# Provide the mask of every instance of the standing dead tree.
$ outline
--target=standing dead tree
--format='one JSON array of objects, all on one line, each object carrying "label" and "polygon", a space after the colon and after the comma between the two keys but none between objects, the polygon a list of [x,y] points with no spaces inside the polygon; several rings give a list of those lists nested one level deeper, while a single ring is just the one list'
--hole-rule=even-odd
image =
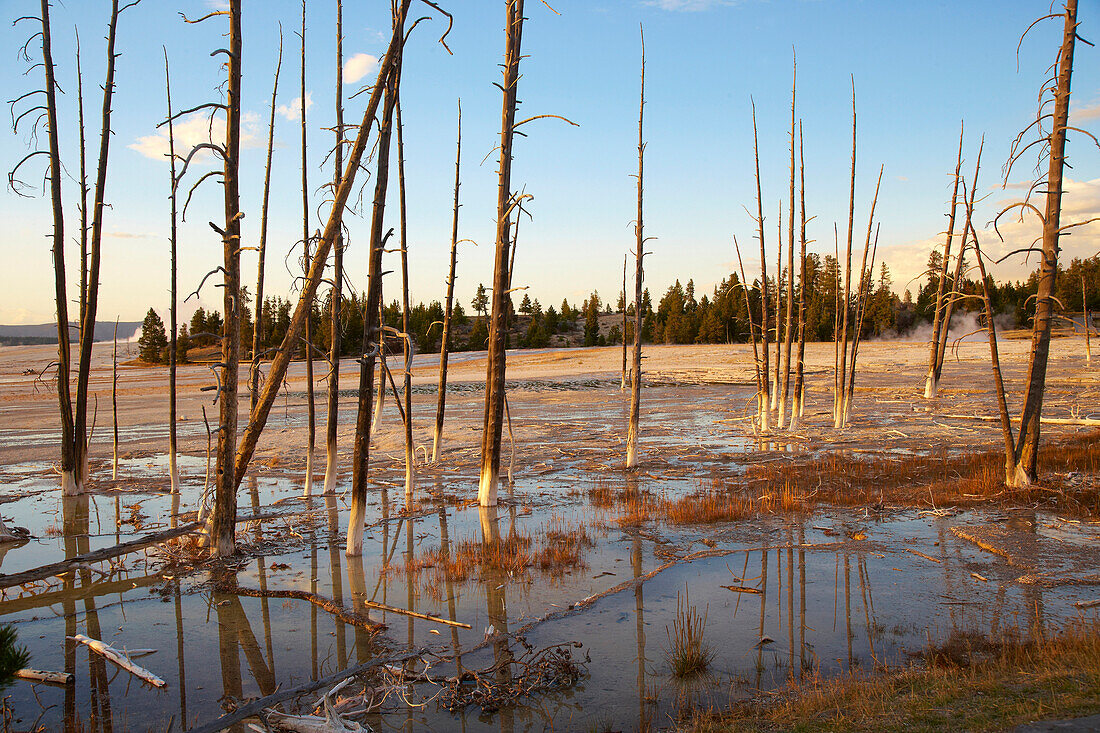
[{"label": "standing dead tree", "polygon": [[[338,454],[337,439],[339,400],[339,374],[342,337],[341,308],[342,303],[344,240],[342,227],[333,246],[334,253],[332,286],[329,292],[330,301],[329,324],[330,333],[329,354],[329,370],[326,415],[326,467],[322,493],[329,494],[334,493],[338,476]],[[342,1],[336,0],[336,32],[335,135],[333,193],[339,185],[343,164],[343,150],[345,143],[343,115]]]},{"label": "standing dead tree", "polygon": [[1088,305],[1086,283],[1083,271],[1081,275],[1082,305],[1083,326],[1084,330],[1086,353],[1086,367],[1091,367],[1091,336],[1090,331],[1092,327],[1092,322],[1090,311]]},{"label": "standing dead tree", "polygon": [[413,343],[410,334],[410,304],[409,299],[407,217],[403,135],[400,101],[396,105],[396,119],[398,162],[398,180],[402,298],[403,378],[405,465],[405,495],[407,508],[412,509],[416,481],[414,449],[412,431],[412,403],[411,394]]},{"label": "standing dead tree", "polygon": [[170,173],[170,270],[170,328],[168,354],[169,371],[169,471],[171,492],[176,495],[179,490],[179,478],[177,462],[177,389],[176,385],[177,371],[177,331],[178,301],[177,278],[177,199],[178,183],[176,177],[176,162],[174,128],[171,98],[169,65],[166,46],[164,50]]},{"label": "standing dead tree", "polygon": [[269,117],[269,130],[265,169],[258,250],[255,320],[252,344],[252,360],[250,370],[250,412],[255,410],[259,398],[262,330],[264,299],[265,265],[268,225],[269,200],[276,110],[276,102],[281,68],[283,48],[283,36],[280,28],[279,51],[273,86]]},{"label": "standing dead tree", "polygon": [[[381,337],[383,324],[380,316],[382,275],[382,256],[385,244],[392,231],[383,234],[385,208],[388,186],[390,145],[401,63],[402,42],[398,40],[396,46],[390,45],[394,58],[385,83],[385,105],[379,128],[376,156],[377,169],[373,202],[368,264],[368,285],[364,303],[362,340],[365,353],[361,359],[357,419],[353,447],[352,499],[345,553],[350,556],[359,556],[362,552],[362,540],[366,507],[371,425],[371,401],[373,396],[376,358],[384,347]],[[407,10],[407,1],[399,16],[394,16],[394,39],[402,39],[405,14]],[[371,347],[376,339],[378,347]]]},{"label": "standing dead tree", "polygon": [[746,279],[744,267],[736,236],[734,236],[734,244],[741,275],[741,288],[743,292],[749,328],[749,333],[753,348],[754,370],[757,386],[758,414],[764,414],[763,398],[766,393],[767,374],[762,373],[760,353],[757,341],[755,323],[752,312],[752,307],[748,285]]},{"label": "standing dead tree", "polygon": [[456,272],[458,238],[460,174],[461,170],[461,99],[458,104],[456,154],[450,259],[440,351],[440,365],[432,458],[433,463],[439,461],[442,448],[442,444],[445,410],[450,331],[453,312],[453,301]]},{"label": "standing dead tree", "polygon": [[497,214],[493,289],[489,333],[489,341],[478,498],[480,506],[496,506],[504,409],[506,356],[505,349],[505,323],[508,302],[507,285],[510,279],[507,269],[510,243],[510,217],[514,202],[511,185],[512,143],[516,125],[515,120],[523,22],[523,0],[506,0],[506,47],[503,74],[503,105],[499,150]]},{"label": "standing dead tree", "polygon": [[794,396],[790,426],[791,431],[797,429],[800,419],[804,416],[805,402],[804,364],[805,358],[805,343],[807,277],[807,242],[806,231],[807,221],[805,203],[805,185],[802,125],[800,120],[799,125],[800,228],[800,271],[798,301],[798,353],[796,365]]},{"label": "standing dead tree", "polygon": [[[111,121],[116,63],[116,31],[120,14],[141,2],[136,0],[121,6],[118,0],[112,0],[107,37],[107,58],[102,100],[100,141],[90,231],[86,223],[87,214],[83,143],[81,147],[81,184],[82,195],[81,268],[79,302],[79,352],[76,401],[73,405],[70,383],[70,343],[64,249],[64,213],[61,194],[63,169],[58,132],[57,84],[53,59],[48,0],[41,0],[39,18],[24,15],[15,22],[39,20],[41,27],[21,49],[20,54],[29,62],[28,47],[35,37],[41,37],[45,87],[22,95],[12,102],[13,127],[18,133],[20,123],[28,119],[33,126],[32,137],[44,117],[48,135],[48,149],[31,151],[8,174],[10,188],[20,195],[25,184],[17,178],[21,166],[39,155],[48,156],[53,226],[53,255],[58,336],[57,386],[61,425],[61,481],[63,494],[82,493],[88,474],[88,402],[92,347],[98,299],[107,171],[111,134]],[[45,95],[45,104],[35,104],[16,116],[15,105],[37,94]],[[84,141],[82,80],[79,89],[80,138]]]},{"label": "standing dead tree", "polygon": [[849,318],[851,307],[851,263],[855,204],[857,117],[854,75],[852,81],[852,146],[847,246],[845,264],[843,309],[842,320],[837,340],[839,360],[834,378],[834,402],[833,406],[834,428],[839,430],[844,424],[844,400],[846,376],[846,366],[849,331]]},{"label": "standing dead tree", "polygon": [[[1090,134],[1069,125],[1069,109],[1075,42],[1078,37],[1077,0],[1066,0],[1063,11],[1045,16],[1031,25],[1049,18],[1063,18],[1063,37],[1055,62],[1057,73],[1043,84],[1039,97],[1041,101],[1036,118],[1015,140],[1004,170],[1004,179],[1006,186],[1014,165],[1027,150],[1036,145],[1040,147],[1039,162],[1047,161],[1047,175],[1034,182],[1024,199],[1003,209],[993,223],[1007,211],[1017,209],[1034,214],[1042,224],[1041,249],[1031,246],[1010,253],[1039,251],[1041,255],[1026,386],[1017,441],[1011,452],[1006,449],[1006,484],[1012,487],[1027,486],[1037,480],[1037,464],[1042,410],[1055,298],[1055,284],[1058,266],[1059,238],[1066,230],[1100,220],[1097,216],[1087,220],[1064,225],[1060,224],[1065,160],[1066,133],[1070,130]],[[1029,199],[1041,187],[1046,191],[1045,211],[1041,212]],[[1039,137],[1024,145],[1024,138],[1035,127]],[[1042,111],[1053,101],[1053,112]]]},{"label": "standing dead tree", "polygon": [[795,327],[794,318],[794,242],[795,198],[795,141],[796,61],[792,61],[792,85],[790,139],[790,162],[788,224],[788,263],[786,309],[783,349],[781,391],[779,395],[778,428],[783,429],[786,423],[786,413],[790,390],[791,359],[792,351],[792,338]]},{"label": "standing dead tree", "polygon": [[633,349],[632,353],[631,394],[627,444],[626,468],[632,468],[637,465],[640,415],[640,398],[642,383],[642,314],[645,244],[643,207],[644,199],[644,155],[646,144],[644,138],[645,74],[645,60],[644,31],[640,25],[641,68],[640,77],[640,94],[638,128],[638,147],[637,193],[635,229],[635,283],[634,304],[635,308]]},{"label": "standing dead tree", "polygon": [[622,323],[622,365],[621,374],[620,391],[624,390],[627,383],[628,356],[627,355],[628,349],[626,337],[627,325],[627,269],[628,255],[624,254],[623,280],[622,293],[623,304]]},{"label": "standing dead tree", "polygon": [[[962,159],[964,125],[961,122],[957,161],[954,177],[953,191],[949,206],[948,225],[940,271],[938,275],[937,291],[934,309],[932,339],[930,343],[929,364],[925,388],[925,398],[935,397],[938,393],[938,380],[941,367],[939,349],[941,330],[947,332],[949,324],[943,323],[944,306],[948,264],[951,254],[956,218]],[[965,241],[966,232],[962,234]],[[961,263],[962,257],[960,253],[959,258]]]},{"label": "standing dead tree", "polygon": [[851,343],[851,355],[849,360],[847,377],[843,399],[841,427],[846,427],[850,416],[850,409],[853,396],[858,349],[865,311],[873,277],[873,260],[868,268],[868,255],[871,248],[871,241],[875,210],[883,171],[881,166],[870,211],[864,249],[861,262],[859,286],[856,295],[854,326]]},{"label": "standing dead tree", "polygon": [[[301,146],[302,222],[303,269],[307,274],[311,262],[309,224],[309,208],[307,134],[306,55],[306,1],[302,0],[300,76],[300,124]],[[307,408],[307,444],[304,494],[308,496],[312,494],[313,471],[313,462],[315,450],[316,424],[313,361],[312,318],[313,300],[309,301],[304,330],[304,342],[303,349],[305,361]]]},{"label": "standing dead tree", "polygon": [[[757,194],[757,212],[756,219],[760,249],[761,316],[760,329],[761,338],[760,365],[759,369],[761,376],[758,399],[760,430],[767,432],[770,428],[771,395],[770,388],[770,376],[768,352],[768,285],[763,212],[758,143],[757,127],[754,102],[752,102],[752,111],[754,142],[755,175]],[[751,310],[749,315],[751,323]]]}]

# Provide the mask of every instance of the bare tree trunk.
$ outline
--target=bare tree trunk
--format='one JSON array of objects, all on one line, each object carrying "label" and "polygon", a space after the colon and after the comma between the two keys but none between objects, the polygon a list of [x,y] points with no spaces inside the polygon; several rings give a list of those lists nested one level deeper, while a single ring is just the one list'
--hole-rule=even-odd
[{"label": "bare tree trunk", "polygon": [[411,370],[413,354],[413,347],[410,331],[410,310],[408,281],[407,232],[407,214],[404,163],[403,130],[400,101],[396,106],[397,152],[398,150],[398,178],[401,268],[402,276],[402,300],[403,364],[404,433],[405,445],[405,495],[407,508],[412,509],[416,480],[415,458],[412,431]]},{"label": "bare tree trunk", "polygon": [[[306,1],[302,0],[300,102],[301,142],[302,222],[303,269],[307,274],[311,263],[309,223],[309,203],[307,173],[307,125],[306,121],[307,105],[305,76],[306,70],[305,56],[306,44]],[[313,359],[312,322],[313,301],[311,297],[309,304],[304,329],[304,347],[306,378],[307,412],[307,439],[306,470],[304,486],[304,496],[310,496],[312,492],[313,474],[313,462],[315,450],[316,426]]]},{"label": "bare tree trunk", "polygon": [[505,345],[505,320],[508,302],[507,285],[509,281],[508,265],[510,240],[510,216],[514,198],[511,187],[512,146],[517,98],[523,19],[523,0],[506,0],[506,49],[503,76],[503,100],[499,170],[494,275],[487,361],[487,372],[478,499],[481,506],[496,506],[503,421],[506,360]]},{"label": "bare tree trunk", "polygon": [[[784,279],[782,262],[783,244],[783,213],[782,198],[777,205],[777,257],[775,283],[775,326],[774,330],[775,340],[775,353],[774,357],[775,371],[772,383],[772,393],[774,397],[772,404],[773,409],[778,413],[780,409],[781,357],[781,349],[783,337],[781,331],[782,318],[783,286]],[[777,421],[777,427],[782,428],[782,424]]]},{"label": "bare tree trunk", "polygon": [[260,368],[262,349],[262,327],[264,299],[265,265],[267,238],[269,201],[277,93],[282,61],[283,39],[280,32],[279,51],[272,92],[269,121],[269,132],[262,201],[258,255],[255,313],[252,346],[252,358],[250,372],[250,413],[255,411],[259,399],[260,385]]},{"label": "bare tree trunk", "polygon": [[623,299],[622,330],[622,367],[621,374],[620,391],[624,391],[627,383],[627,343],[626,339],[627,317],[627,298],[626,294],[627,280],[627,265],[628,255],[624,254],[623,283],[622,291]]},{"label": "bare tree trunk", "polygon": [[961,122],[957,162],[950,205],[947,235],[936,294],[932,339],[930,347],[928,375],[926,379],[925,398],[932,398],[938,395],[938,347],[941,329],[947,330],[942,320],[948,263],[950,256],[955,227],[958,192],[962,159],[963,136],[964,126]]},{"label": "bare tree trunk", "polygon": [[867,259],[871,244],[872,227],[883,169],[880,165],[880,170],[869,216],[866,240],[861,262],[859,288],[856,294],[855,329],[852,338],[851,356],[847,378],[846,390],[843,397],[841,427],[846,427],[849,418],[851,401],[854,393],[854,383],[856,371],[856,359],[862,326],[862,322],[869,283],[873,273],[868,272]]},{"label": "bare tree trunk", "polygon": [[41,0],[42,52],[45,85],[50,186],[53,221],[52,246],[58,343],[57,392],[61,422],[61,486],[63,495],[77,494],[83,489],[77,469],[75,447],[73,413],[69,380],[70,372],[70,345],[64,247],[64,211],[62,201],[62,178],[63,174],[58,134],[55,69],[52,57],[52,43],[49,12],[49,0]]},{"label": "bare tree trunk", "polygon": [[[85,312],[87,307],[88,249],[88,199],[86,129],[84,117],[84,101],[80,55],[80,47],[79,32],[76,36],[77,51],[76,57],[78,88],[77,100],[78,104],[80,187],[80,256],[79,327],[83,328]],[[78,332],[78,339],[83,339],[82,332]]]},{"label": "bare tree trunk", "polygon": [[[338,476],[338,453],[337,438],[339,403],[339,374],[342,343],[342,332],[341,317],[344,244],[341,227],[334,244],[333,286],[330,290],[330,321],[329,370],[326,418],[326,466],[323,488],[325,494],[334,493]],[[343,164],[344,128],[343,120],[342,71],[343,65],[342,42],[342,1],[337,0],[336,33],[336,64],[335,109],[336,113],[333,194],[339,185]]]},{"label": "bare tree trunk", "polygon": [[214,554],[225,558],[235,553],[236,497],[237,479],[234,460],[237,440],[238,408],[238,378],[240,331],[240,235],[239,178],[242,47],[241,0],[230,0],[229,17],[230,21],[227,63],[227,99],[223,181],[224,191],[225,226],[222,233],[224,268],[223,310],[224,315],[221,351],[221,370],[219,402],[219,422],[215,468],[215,504],[212,519],[211,536]]},{"label": "bare tree trunk", "polygon": [[641,58],[638,142],[637,203],[635,227],[635,251],[636,257],[635,280],[635,299],[634,338],[632,356],[631,395],[627,442],[626,468],[634,468],[637,464],[640,427],[640,397],[642,382],[641,362],[642,358],[642,310],[644,267],[644,243],[645,245],[643,208],[644,182],[644,158],[645,144],[643,132],[645,96],[645,58],[644,33],[640,24],[640,36]]},{"label": "bare tree trunk", "polygon": [[[762,374],[760,354],[758,347],[750,297],[740,250],[735,235],[734,243],[741,276],[741,288],[744,294],[745,303],[748,322],[750,339],[752,343],[754,362],[754,370],[757,386],[757,396],[759,401],[765,393],[764,384],[767,380],[767,374]],[[758,407],[762,414],[763,409]]]},{"label": "bare tree trunk", "polygon": [[395,55],[386,85],[386,98],[377,147],[377,168],[372,215],[367,294],[364,305],[362,342],[365,354],[361,361],[357,421],[353,449],[352,504],[345,552],[350,556],[362,555],[362,541],[365,515],[371,426],[371,400],[373,396],[376,354],[371,345],[371,339],[377,339],[379,349],[385,349],[381,337],[383,323],[380,318],[382,274],[381,263],[384,246],[389,234],[383,235],[383,228],[389,169],[390,144],[400,71],[401,53],[400,40],[408,5],[406,0],[398,17],[394,18],[394,42],[391,46],[391,54]]},{"label": "bare tree trunk", "polygon": [[805,335],[806,315],[807,261],[806,249],[807,245],[806,232],[805,187],[802,127],[800,120],[799,127],[800,222],[800,272],[798,300],[798,355],[797,359],[794,398],[790,428],[793,430],[797,429],[800,419],[804,414],[805,402],[804,385]]},{"label": "bare tree trunk", "polygon": [[932,382],[937,388],[941,378],[943,366],[949,334],[950,325],[955,302],[961,295],[958,289],[962,279],[967,237],[967,233],[971,223],[969,219],[974,211],[974,203],[978,185],[978,177],[984,141],[984,135],[979,150],[975,166],[974,176],[970,186],[970,194],[969,203],[966,207],[966,219],[964,223],[963,232],[953,274],[943,307],[943,316],[941,320],[937,346],[936,357]]},{"label": "bare tree trunk", "polygon": [[453,308],[454,285],[456,274],[458,235],[460,177],[461,163],[461,101],[458,100],[458,113],[454,193],[454,201],[452,219],[452,233],[449,272],[447,282],[447,289],[440,352],[440,366],[432,460],[433,464],[439,461],[442,449],[446,396],[447,372],[449,349],[450,330]]},{"label": "bare tree trunk", "polygon": [[117,22],[120,11],[118,0],[112,0],[112,10],[107,39],[107,68],[103,91],[103,101],[101,115],[101,136],[95,188],[89,255],[86,301],[81,328],[80,360],[78,366],[74,441],[75,439],[76,482],[78,491],[82,490],[88,474],[88,443],[89,437],[87,409],[94,328],[98,304],[99,276],[101,263],[104,203],[110,139],[112,135],[111,121],[116,55],[115,46]]},{"label": "bare tree trunk", "polygon": [[1091,367],[1091,342],[1090,338],[1091,320],[1088,304],[1084,273],[1081,276],[1082,298],[1082,305],[1084,325],[1086,354],[1086,367]]},{"label": "bare tree trunk", "polygon": [[788,260],[787,293],[781,392],[779,405],[778,426],[782,429],[786,423],[786,412],[790,391],[791,356],[792,352],[792,338],[794,327],[794,250],[795,186],[795,141],[796,61],[792,60],[792,88],[790,142],[790,171],[788,219]]},{"label": "bare tree trunk", "polygon": [[172,494],[179,494],[179,476],[177,462],[177,390],[176,386],[177,370],[177,333],[178,301],[177,278],[177,197],[176,162],[173,113],[171,99],[169,65],[166,47],[164,51],[170,170],[171,177],[170,200],[170,266],[171,270],[170,285],[170,329],[168,353],[169,373],[169,443],[168,450],[170,489]]},{"label": "bare tree trunk", "polygon": [[1032,345],[1017,447],[1017,471],[1012,485],[1027,484],[1036,480],[1041,415],[1049,350],[1055,286],[1057,272],[1066,134],[1069,123],[1069,105],[1077,23],[1077,0],[1066,0],[1063,41],[1059,52],[1057,86],[1053,93],[1055,103],[1049,142],[1049,165],[1046,188],[1046,209],[1043,222],[1042,258],[1033,325]]},{"label": "bare tree trunk", "polygon": [[1005,449],[1005,484],[1010,484],[1016,476],[1016,460],[1015,443],[1011,421],[1008,411],[1002,374],[1000,366],[993,308],[989,287],[989,282],[976,232],[971,221],[970,228],[973,235],[975,253],[982,279],[983,291],[983,301],[985,312],[987,333],[990,347],[992,368]]},{"label": "bare tree trunk", "polygon": [[770,430],[770,378],[768,347],[768,290],[764,227],[764,219],[762,203],[757,130],[754,102],[752,108],[754,139],[754,153],[758,211],[757,216],[758,234],[760,247],[761,287],[761,321],[760,328],[761,340],[760,369],[762,378],[760,386],[759,407],[760,429],[765,432]]},{"label": "bare tree trunk", "polygon": [[113,450],[112,479],[116,481],[118,477],[119,447],[118,415],[117,402],[117,385],[118,381],[117,364],[117,334],[118,318],[116,318],[113,334],[112,359],[112,412],[113,434]]},{"label": "bare tree trunk", "polygon": [[852,146],[849,209],[846,258],[845,263],[845,291],[842,305],[844,310],[840,338],[840,356],[839,369],[835,377],[834,410],[834,429],[841,429],[844,424],[844,401],[846,374],[846,366],[849,331],[849,312],[851,308],[851,264],[855,200],[856,160],[856,136],[857,128],[855,88],[853,76],[852,83]]}]

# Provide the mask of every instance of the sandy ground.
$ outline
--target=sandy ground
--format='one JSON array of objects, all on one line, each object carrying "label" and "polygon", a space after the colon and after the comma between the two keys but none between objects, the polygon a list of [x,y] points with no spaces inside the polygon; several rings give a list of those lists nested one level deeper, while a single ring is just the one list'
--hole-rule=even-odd
[{"label": "sandy ground", "polygon": [[[860,349],[855,404],[850,426],[841,432],[832,427],[831,411],[834,353],[832,343],[806,345],[807,408],[797,434],[776,430],[767,435],[756,435],[750,418],[754,379],[750,345],[651,346],[645,349],[642,407],[643,470],[685,471],[684,458],[692,458],[694,470],[709,470],[761,451],[799,452],[833,449],[883,451],[994,448],[1001,444],[999,423],[950,416],[996,416],[987,343],[967,341],[948,354],[938,399],[922,398],[928,346],[922,342],[865,342]],[[624,459],[628,393],[619,390],[622,351],[617,347],[509,352],[508,377],[517,473],[553,470],[555,457],[581,458],[591,468],[619,467]],[[51,346],[6,347],[0,354],[0,465],[57,460],[57,403],[52,384],[36,377],[57,356]],[[121,366],[118,383],[118,418],[122,456],[138,456],[165,452],[167,439],[167,368]],[[449,468],[460,471],[474,465],[480,440],[486,363],[484,351],[452,355],[444,454]],[[1075,338],[1055,338],[1052,347],[1044,417],[1089,417],[1100,397],[1100,370],[1085,368],[1082,344]],[[262,437],[255,460],[287,466],[304,465],[306,438],[304,365],[295,363]],[[207,438],[202,409],[215,421],[217,409],[201,387],[215,383],[210,368],[199,363],[180,366],[178,382],[180,451],[205,457]],[[414,440],[421,458],[431,447],[439,356],[425,353],[414,359]],[[92,458],[110,458],[112,437],[110,344],[96,346],[91,386],[98,407]],[[389,393],[371,464],[386,474],[402,459],[400,420]],[[340,463],[347,467],[354,424],[358,364],[344,359],[341,365]],[[1029,341],[1008,338],[999,343],[1011,410],[1016,411],[1021,400]],[[317,466],[323,471],[326,378],[322,364],[317,363]],[[1051,425],[1043,428],[1046,436],[1069,434],[1089,429],[1081,426]],[[248,392],[242,392],[241,423],[247,419]]]}]

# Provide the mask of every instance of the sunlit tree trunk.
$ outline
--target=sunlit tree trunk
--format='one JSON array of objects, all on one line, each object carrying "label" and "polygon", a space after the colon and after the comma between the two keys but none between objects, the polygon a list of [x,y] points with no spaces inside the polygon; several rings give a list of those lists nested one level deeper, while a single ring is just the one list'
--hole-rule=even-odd
[{"label": "sunlit tree trunk", "polygon": [[446,298],[440,350],[440,365],[432,459],[433,463],[439,461],[442,449],[446,396],[447,373],[451,322],[453,310],[453,300],[457,258],[461,156],[461,102],[459,99],[458,106],[457,134],[451,246]]},{"label": "sunlit tree trunk", "polygon": [[[306,1],[302,0],[300,103],[302,210],[302,229],[303,269],[307,274],[311,263],[309,224],[309,198],[307,168],[308,161],[307,148],[307,104],[305,75],[306,71]],[[313,462],[315,450],[316,426],[313,357],[312,321],[313,299],[307,303],[307,314],[304,327],[304,340],[303,351],[305,358],[307,409],[307,436],[306,469],[303,495],[308,496],[312,494],[313,472]]]},{"label": "sunlit tree trunk", "polygon": [[[326,466],[323,491],[326,495],[334,492],[338,475],[338,453],[337,438],[339,403],[339,376],[342,334],[341,316],[344,243],[341,229],[334,244],[333,286],[330,290],[330,319],[329,370],[326,419]],[[342,71],[343,66],[342,43],[342,1],[336,0],[336,63],[335,108],[336,112],[333,193],[339,185],[343,164],[344,128],[343,122]]]},{"label": "sunlit tree trunk", "polygon": [[937,274],[938,280],[933,323],[932,339],[930,344],[929,365],[925,388],[925,398],[932,398],[938,395],[938,348],[941,330],[947,330],[947,326],[943,321],[943,315],[948,262],[950,258],[954,234],[962,158],[963,136],[964,127],[961,123],[957,162],[948,217],[948,226],[940,272]]},{"label": "sunlit tree trunk", "polygon": [[177,371],[177,314],[178,303],[177,280],[177,198],[176,161],[173,113],[171,99],[169,66],[167,52],[165,48],[165,73],[171,183],[170,194],[170,313],[168,357],[169,369],[169,441],[168,453],[170,486],[172,494],[179,494],[179,478],[177,462],[177,393],[176,385]]},{"label": "sunlit tree trunk", "polygon": [[804,161],[801,120],[799,124],[800,194],[800,269],[798,301],[798,353],[796,367],[794,398],[790,428],[795,430],[804,414],[805,405],[804,380],[806,308],[807,276],[807,253],[805,195]]},{"label": "sunlit tree trunk", "polygon": [[771,400],[768,343],[769,316],[768,311],[768,285],[764,227],[757,130],[754,102],[752,113],[753,121],[755,171],[757,195],[757,220],[760,251],[761,314],[760,331],[761,336],[760,367],[761,376],[758,412],[761,431],[768,431],[770,427]]},{"label": "sunlit tree trunk", "polygon": [[790,138],[790,160],[788,226],[788,262],[786,314],[783,347],[781,390],[779,403],[778,426],[782,429],[786,423],[786,414],[790,391],[791,358],[792,352],[792,339],[795,328],[794,317],[794,250],[795,186],[795,105],[796,83],[796,67],[793,63]]},{"label": "sunlit tree trunk", "polygon": [[410,330],[410,305],[409,300],[407,218],[403,134],[400,101],[396,106],[396,119],[398,164],[400,240],[400,251],[402,282],[402,301],[403,365],[404,434],[405,456],[405,488],[406,506],[411,508],[413,503],[416,479],[415,460],[412,430],[412,404],[411,393],[413,346]]},{"label": "sunlit tree trunk", "polygon": [[834,428],[838,429],[844,426],[844,401],[846,374],[846,366],[849,330],[849,313],[851,309],[851,264],[855,200],[856,162],[856,142],[857,126],[854,76],[852,82],[852,146],[848,226],[845,265],[843,312],[839,343],[839,367],[835,376],[834,407]]},{"label": "sunlit tree trunk", "polygon": [[645,59],[644,36],[640,25],[641,61],[639,114],[638,129],[638,160],[635,232],[635,251],[636,257],[634,302],[635,306],[634,337],[632,356],[630,412],[628,426],[626,468],[632,468],[637,465],[640,424],[640,396],[642,385],[642,312],[645,244],[643,207],[644,197],[644,153],[645,149],[644,132],[645,78]]}]

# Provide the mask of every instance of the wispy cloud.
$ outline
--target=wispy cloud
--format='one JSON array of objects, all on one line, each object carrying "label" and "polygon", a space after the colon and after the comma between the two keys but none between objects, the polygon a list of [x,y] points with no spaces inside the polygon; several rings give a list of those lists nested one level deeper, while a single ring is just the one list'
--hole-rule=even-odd
[{"label": "wispy cloud", "polygon": [[152,233],[116,231],[104,232],[104,237],[118,239],[149,239],[155,237]]},{"label": "wispy cloud", "polygon": [[[300,96],[295,98],[287,105],[279,105],[276,109],[279,114],[291,121],[297,121],[301,119],[301,114],[302,100]],[[306,91],[305,106],[307,113],[313,104],[312,95],[310,91]]]},{"label": "wispy cloud", "polygon": [[343,69],[343,82],[346,84],[353,84],[359,81],[369,74],[375,71],[378,67],[379,59],[372,55],[364,53],[357,53],[348,59],[345,63]]},{"label": "wispy cloud", "polygon": [[1100,101],[1080,105],[1072,104],[1070,111],[1070,116],[1072,120],[1080,122],[1100,119]]},{"label": "wispy cloud", "polygon": [[737,0],[644,0],[643,4],[665,10],[676,12],[694,12],[703,11],[722,6],[727,6],[736,4]]},{"label": "wispy cloud", "polygon": [[[225,125],[223,115],[217,114],[212,121],[209,115],[199,112],[179,118],[174,122],[175,149],[178,156],[186,156],[193,147],[201,143],[223,141],[225,136]],[[151,159],[167,162],[169,150],[168,127],[164,126],[151,135],[141,136],[128,147]],[[242,148],[255,148],[261,146],[258,130],[259,118],[255,113],[247,112],[242,114],[240,143]],[[210,157],[210,153],[204,150],[195,156],[194,162],[202,162]]]}]

